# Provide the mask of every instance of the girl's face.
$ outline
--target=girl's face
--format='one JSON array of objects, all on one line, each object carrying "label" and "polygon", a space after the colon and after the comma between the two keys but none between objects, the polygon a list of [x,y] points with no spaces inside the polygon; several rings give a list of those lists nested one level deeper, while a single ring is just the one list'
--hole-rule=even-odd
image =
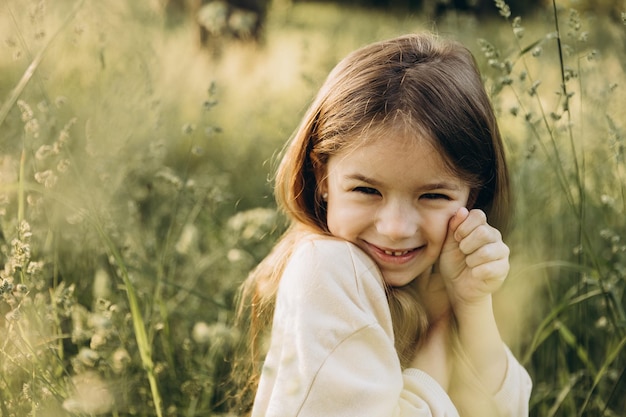
[{"label": "girl's face", "polygon": [[370,255],[379,267],[386,283],[391,286],[405,286],[436,263],[447,235],[449,221],[459,208],[467,205],[470,188],[464,181],[450,173],[442,158],[428,141],[418,138],[399,138],[391,135],[379,137],[356,149],[344,151],[330,157],[327,166],[327,178],[322,188],[327,194],[327,226],[332,235],[354,243]]}]

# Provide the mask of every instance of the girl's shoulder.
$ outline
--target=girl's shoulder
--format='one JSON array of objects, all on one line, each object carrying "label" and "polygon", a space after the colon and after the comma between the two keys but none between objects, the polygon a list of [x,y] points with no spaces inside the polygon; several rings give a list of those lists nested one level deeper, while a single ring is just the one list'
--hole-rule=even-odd
[{"label": "girl's shoulder", "polygon": [[361,292],[385,294],[385,290],[382,276],[377,266],[371,258],[356,245],[345,240],[326,235],[308,234],[303,236],[296,245],[288,261],[281,280],[292,281],[299,286],[341,286],[345,289],[355,290]]},{"label": "girl's shoulder", "polygon": [[343,239],[327,235],[310,233],[303,235],[299,242],[295,245],[292,257],[297,259],[304,258],[322,265],[327,264],[350,263],[354,264],[355,269],[359,271],[363,269],[377,273],[378,269],[373,260],[361,249],[356,245]]},{"label": "girl's shoulder", "polygon": [[296,244],[280,280],[277,300],[282,312],[295,317],[310,316],[333,318],[340,318],[346,327],[340,332],[343,336],[363,327],[375,324],[382,326],[388,336],[393,339],[386,287],[380,272],[373,260],[357,246],[347,241],[329,236],[312,234],[304,237]]}]

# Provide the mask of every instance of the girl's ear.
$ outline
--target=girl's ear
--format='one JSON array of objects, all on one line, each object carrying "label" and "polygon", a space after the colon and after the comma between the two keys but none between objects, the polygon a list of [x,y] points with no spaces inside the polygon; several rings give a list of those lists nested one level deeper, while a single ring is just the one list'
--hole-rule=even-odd
[{"label": "girl's ear", "polygon": [[319,201],[326,201],[328,196],[327,176],[325,171],[320,173],[321,169],[317,169],[315,172],[315,178],[317,187],[316,188],[316,196]]},{"label": "girl's ear", "polygon": [[327,201],[328,197],[327,179],[326,178],[322,178],[318,183],[318,188],[317,192],[322,201],[325,202]]}]

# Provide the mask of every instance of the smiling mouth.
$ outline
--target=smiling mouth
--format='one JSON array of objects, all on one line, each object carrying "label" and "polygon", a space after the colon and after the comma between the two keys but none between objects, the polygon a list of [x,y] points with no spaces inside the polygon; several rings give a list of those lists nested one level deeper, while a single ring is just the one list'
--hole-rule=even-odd
[{"label": "smiling mouth", "polygon": [[388,260],[395,259],[399,261],[402,260],[407,260],[413,257],[417,252],[421,250],[424,246],[416,247],[408,249],[397,249],[385,248],[366,242],[370,249],[374,253],[378,254],[379,257],[387,257]]},{"label": "smiling mouth", "polygon": [[394,256],[398,257],[403,256],[415,250],[416,249],[410,249],[412,250],[395,251],[383,250],[383,252],[387,255]]}]

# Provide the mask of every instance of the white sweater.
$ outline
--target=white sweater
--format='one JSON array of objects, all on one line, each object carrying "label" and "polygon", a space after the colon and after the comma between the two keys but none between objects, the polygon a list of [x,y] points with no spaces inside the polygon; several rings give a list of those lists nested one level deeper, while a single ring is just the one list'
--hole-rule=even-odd
[{"label": "white sweater", "polygon": [[[336,239],[318,237],[303,242],[294,252],[286,267],[279,286],[269,351],[266,357],[252,413],[253,417],[385,417],[400,416],[428,417],[459,416],[458,411],[443,388],[426,373],[417,369],[402,369],[395,349],[391,318],[382,277],[375,263],[355,245]],[[531,384],[528,374],[508,350],[508,369],[503,385],[493,398],[500,415],[510,417],[527,416]]]}]

